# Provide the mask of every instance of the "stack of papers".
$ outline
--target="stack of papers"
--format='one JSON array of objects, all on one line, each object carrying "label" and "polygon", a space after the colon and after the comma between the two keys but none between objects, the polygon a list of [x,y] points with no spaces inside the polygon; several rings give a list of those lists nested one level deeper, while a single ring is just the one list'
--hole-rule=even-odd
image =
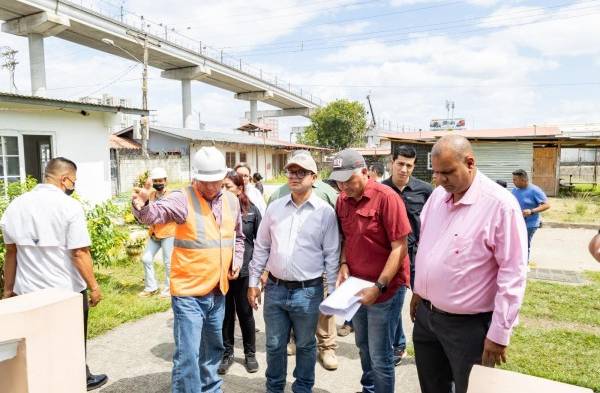
[{"label": "stack of papers", "polygon": [[356,296],[359,291],[365,288],[372,287],[375,283],[353,277],[350,277],[345,281],[330,295],[321,303],[319,309],[322,314],[339,316],[346,321],[350,321],[362,304],[359,303],[360,297]]}]

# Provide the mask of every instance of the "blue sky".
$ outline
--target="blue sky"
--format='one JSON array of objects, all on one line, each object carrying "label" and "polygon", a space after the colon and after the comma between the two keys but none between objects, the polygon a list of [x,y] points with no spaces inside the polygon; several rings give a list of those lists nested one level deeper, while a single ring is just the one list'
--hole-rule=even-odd
[{"label": "blue sky", "polygon": [[[153,21],[160,22],[217,50],[221,49],[298,86],[328,101],[338,98],[356,99],[364,103],[366,94],[371,94],[376,115],[389,121],[393,127],[426,128],[432,118],[446,117],[445,99],[456,102],[455,116],[466,118],[468,128],[514,127],[535,124],[572,124],[600,122],[600,44],[600,1],[516,1],[475,0],[459,1],[394,0],[297,0],[261,1],[232,0],[192,2],[183,0],[159,1],[127,0],[123,8]],[[141,66],[128,70],[135,63],[54,38],[46,39],[47,82],[49,95],[67,99],[107,93],[131,98],[134,105],[140,105]],[[193,86],[193,109],[211,129],[226,130],[236,127],[248,107],[248,102],[234,100],[232,93],[195,82]],[[179,82],[161,79],[159,70],[151,70],[149,100],[151,109],[158,109],[159,123],[181,126],[180,91]],[[18,50],[17,85],[21,92],[30,92],[26,38],[0,33],[0,45],[8,45]],[[280,119],[281,134],[285,139],[289,127],[308,123],[304,118]],[[116,12],[121,3],[117,0],[86,0]],[[0,72],[0,90],[8,90],[8,74]]]}]

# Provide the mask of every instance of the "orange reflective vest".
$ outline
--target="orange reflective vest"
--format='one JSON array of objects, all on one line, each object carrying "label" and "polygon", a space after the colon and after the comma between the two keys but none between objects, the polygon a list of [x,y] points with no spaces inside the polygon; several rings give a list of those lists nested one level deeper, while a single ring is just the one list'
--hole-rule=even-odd
[{"label": "orange reflective vest", "polygon": [[[158,239],[163,239],[175,236],[176,226],[177,225],[174,221],[162,224],[154,224],[149,227],[148,235],[151,237],[153,236]],[[162,197],[168,195],[169,191],[166,191]],[[152,198],[155,200],[157,198]]]},{"label": "orange reflective vest", "polygon": [[235,194],[223,190],[222,201],[221,226],[217,224],[209,203],[191,186],[185,189],[188,205],[188,214],[185,222],[176,226],[174,246],[171,261],[170,282],[171,294],[177,296],[205,296],[218,286],[222,294],[227,294],[229,286],[227,274],[232,262],[235,242],[235,226],[239,211],[239,203]]}]

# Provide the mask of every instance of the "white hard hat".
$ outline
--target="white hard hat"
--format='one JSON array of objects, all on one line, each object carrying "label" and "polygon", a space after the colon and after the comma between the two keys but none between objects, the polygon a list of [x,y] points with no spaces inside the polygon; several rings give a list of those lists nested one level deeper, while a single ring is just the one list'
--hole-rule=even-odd
[{"label": "white hard hat", "polygon": [[150,174],[150,179],[153,180],[158,179],[162,179],[167,178],[167,173],[164,168],[158,167],[152,170]]},{"label": "white hard hat", "polygon": [[192,162],[193,172],[192,176],[194,180],[211,182],[212,181],[218,181],[224,179],[228,171],[224,156],[216,147],[203,147],[194,154]]}]

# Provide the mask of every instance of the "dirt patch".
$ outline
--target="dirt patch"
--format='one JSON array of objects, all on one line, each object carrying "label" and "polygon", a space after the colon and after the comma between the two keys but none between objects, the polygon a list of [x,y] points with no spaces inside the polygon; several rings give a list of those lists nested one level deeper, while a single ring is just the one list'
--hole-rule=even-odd
[{"label": "dirt patch", "polygon": [[536,328],[544,330],[549,330],[560,329],[572,331],[576,332],[580,332],[592,334],[600,336],[600,326],[596,326],[574,322],[562,321],[558,321],[546,319],[524,317],[520,316],[520,324],[526,327],[531,328]]}]

